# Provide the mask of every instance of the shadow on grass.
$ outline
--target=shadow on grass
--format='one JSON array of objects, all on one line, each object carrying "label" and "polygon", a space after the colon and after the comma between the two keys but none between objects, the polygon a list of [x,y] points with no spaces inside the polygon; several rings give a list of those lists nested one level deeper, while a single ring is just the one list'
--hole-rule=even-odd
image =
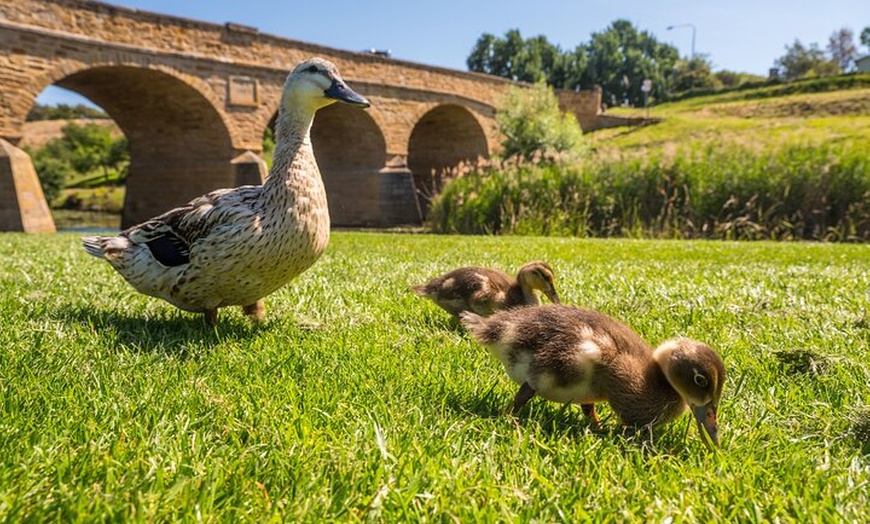
[{"label": "shadow on grass", "polygon": [[870,455],[870,406],[862,406],[855,409],[850,416],[850,429],[856,443],[865,455]]},{"label": "shadow on grass", "polygon": [[432,307],[417,315],[410,315],[406,312],[394,319],[397,324],[415,327],[423,327],[434,330],[449,331],[453,331],[459,333],[465,333],[466,331],[457,318],[445,312],[439,308]]},{"label": "shadow on grass", "polygon": [[127,351],[168,354],[184,359],[192,357],[198,349],[210,347],[222,342],[248,340],[261,331],[268,328],[271,323],[252,325],[247,320],[226,316],[219,318],[217,327],[209,326],[200,315],[177,312],[165,317],[132,316],[124,312],[86,307],[69,306],[57,309],[52,316],[66,323],[92,327],[96,335],[103,340],[106,347]]},{"label": "shadow on grass", "polygon": [[503,416],[506,407],[503,403],[503,398],[494,392],[498,383],[494,383],[484,395],[462,395],[452,391],[447,391],[444,401],[444,405],[447,410],[464,415],[473,415],[482,418],[497,418]]},{"label": "shadow on grass", "polygon": [[[444,405],[447,409],[463,415],[472,415],[489,419],[502,419],[506,422],[512,422],[528,431],[533,431],[548,439],[557,440],[564,438],[580,442],[590,439],[607,440],[626,452],[638,452],[650,456],[672,456],[681,460],[686,459],[695,453],[691,441],[699,438],[690,418],[682,417],[668,426],[656,428],[623,426],[612,412],[601,417],[601,429],[596,429],[591,420],[587,419],[578,405],[561,405],[540,399],[532,399],[515,417],[507,414],[512,401],[497,393],[495,384],[482,395],[463,395],[452,392],[447,393]],[[596,404],[600,408],[604,404]]]},{"label": "shadow on grass", "polygon": [[605,435],[610,433],[606,430],[599,432],[592,430],[591,422],[585,419],[577,406],[562,406],[539,399],[534,399],[515,416],[508,414],[513,401],[496,392],[497,383],[482,395],[464,396],[448,391],[444,404],[447,409],[465,415],[470,414],[481,418],[502,419],[515,422],[525,427],[537,426],[538,431],[549,438],[584,438],[589,436],[590,431],[598,435]]}]

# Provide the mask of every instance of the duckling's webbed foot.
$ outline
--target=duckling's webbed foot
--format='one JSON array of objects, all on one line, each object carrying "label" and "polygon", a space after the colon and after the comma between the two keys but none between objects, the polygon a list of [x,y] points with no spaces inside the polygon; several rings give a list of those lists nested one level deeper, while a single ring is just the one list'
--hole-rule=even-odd
[{"label": "duckling's webbed foot", "polygon": [[511,415],[516,415],[522,408],[536,393],[534,389],[525,381],[521,386],[515,397],[511,411]]},{"label": "duckling's webbed foot", "polygon": [[595,430],[597,431],[601,431],[602,427],[598,416],[595,410],[595,404],[581,404],[581,408],[583,412],[584,416],[590,419]]},{"label": "duckling's webbed foot", "polygon": [[255,303],[243,306],[243,311],[245,315],[249,317],[252,322],[262,322],[265,318],[265,308],[264,299],[259,299]]}]

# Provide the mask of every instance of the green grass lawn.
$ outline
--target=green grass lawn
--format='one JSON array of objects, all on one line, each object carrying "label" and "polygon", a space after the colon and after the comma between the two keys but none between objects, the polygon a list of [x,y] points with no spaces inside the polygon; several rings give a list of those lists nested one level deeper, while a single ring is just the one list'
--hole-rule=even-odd
[{"label": "green grass lawn", "polygon": [[[323,259],[291,285],[267,298],[268,323],[254,327],[236,310],[223,310],[217,329],[208,328],[200,318],[136,293],[104,263],[86,256],[74,235],[0,237],[0,521],[337,521],[577,522],[782,520],[804,522],[865,521],[870,504],[870,245],[790,243],[742,243],[401,235],[337,232]],[[517,391],[495,359],[451,324],[443,310],[407,291],[407,287],[456,266],[475,263],[508,269],[536,257],[552,263],[562,301],[596,308],[625,320],[653,344],[678,334],[703,340],[719,350],[730,372],[719,414],[722,450],[707,452],[687,416],[655,433],[623,434],[606,405],[599,408],[607,431],[595,434],[579,410],[534,399],[515,423],[500,414]]]}]

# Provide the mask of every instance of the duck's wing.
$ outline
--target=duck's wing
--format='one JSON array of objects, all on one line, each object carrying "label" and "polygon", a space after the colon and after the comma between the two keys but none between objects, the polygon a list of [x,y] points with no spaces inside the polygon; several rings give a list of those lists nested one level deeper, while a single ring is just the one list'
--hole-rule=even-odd
[{"label": "duck's wing", "polygon": [[509,293],[515,281],[508,275],[498,270],[487,268],[475,268],[466,277],[467,295],[470,309],[480,314],[489,315],[508,306]]},{"label": "duck's wing", "polygon": [[242,186],[237,188],[216,190],[120,233],[134,243],[147,246],[153,257],[164,266],[170,267],[188,264],[190,259],[191,246],[199,240],[206,237],[219,226],[238,220],[240,216],[251,216],[254,212],[254,206],[258,198],[260,186]]}]

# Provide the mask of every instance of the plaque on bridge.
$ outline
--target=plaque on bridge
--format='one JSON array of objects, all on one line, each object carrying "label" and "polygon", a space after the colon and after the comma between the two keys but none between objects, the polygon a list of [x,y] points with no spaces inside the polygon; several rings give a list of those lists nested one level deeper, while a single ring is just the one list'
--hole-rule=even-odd
[{"label": "plaque on bridge", "polygon": [[228,101],[229,105],[249,107],[257,107],[259,104],[259,88],[257,79],[245,76],[230,76],[228,87]]}]

